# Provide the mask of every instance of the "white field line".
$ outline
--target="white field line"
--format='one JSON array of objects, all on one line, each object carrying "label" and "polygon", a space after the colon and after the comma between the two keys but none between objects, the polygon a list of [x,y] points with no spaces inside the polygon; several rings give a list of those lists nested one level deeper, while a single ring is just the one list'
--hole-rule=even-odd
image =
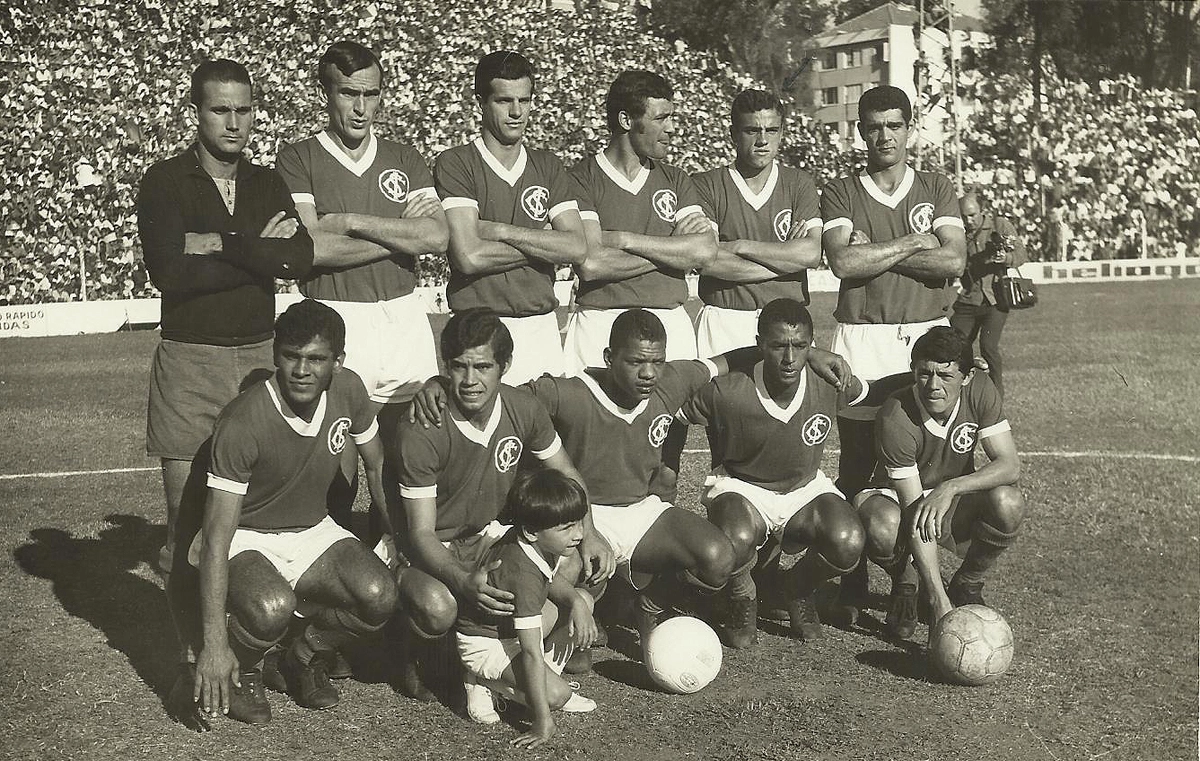
[{"label": "white field line", "polygon": [[[1022,451],[1019,456],[1028,457],[1075,459],[1107,459],[1160,461],[1194,463],[1200,463],[1200,456],[1131,452],[1077,451]],[[44,479],[98,475],[159,471],[159,466],[89,470],[7,474],[0,474],[0,481],[27,479]],[[704,448],[684,449],[682,453],[694,455],[708,453],[710,449]],[[829,448],[830,453],[839,453],[837,448]]]}]

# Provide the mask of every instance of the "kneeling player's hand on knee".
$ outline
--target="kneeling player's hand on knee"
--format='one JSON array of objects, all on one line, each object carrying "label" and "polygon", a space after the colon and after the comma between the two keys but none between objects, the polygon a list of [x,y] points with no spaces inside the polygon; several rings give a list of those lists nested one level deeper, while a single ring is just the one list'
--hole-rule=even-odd
[{"label": "kneeling player's hand on knee", "polygon": [[590,586],[596,585],[609,579],[616,570],[616,558],[610,546],[597,532],[586,532],[580,543],[578,550],[583,561],[584,582]]},{"label": "kneeling player's hand on knee", "polygon": [[592,646],[598,638],[598,630],[593,614],[593,606],[590,595],[581,590],[576,590],[576,598],[571,607],[568,632],[574,644],[580,648],[587,648]]},{"label": "kneeling player's hand on knee", "polygon": [[944,520],[952,506],[955,495],[949,490],[943,489],[940,484],[914,504],[915,513],[914,518],[913,532],[926,542],[935,541],[941,538],[946,529],[943,525]]}]

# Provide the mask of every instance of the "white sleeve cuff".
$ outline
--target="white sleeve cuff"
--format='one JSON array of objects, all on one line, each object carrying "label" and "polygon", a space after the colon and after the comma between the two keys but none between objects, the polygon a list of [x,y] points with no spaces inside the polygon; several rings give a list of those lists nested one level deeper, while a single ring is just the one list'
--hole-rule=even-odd
[{"label": "white sleeve cuff", "polygon": [[315,206],[315,195],[311,193],[292,193],[291,198],[294,204],[298,205],[303,204],[307,204]]},{"label": "white sleeve cuff", "polygon": [[217,476],[210,472],[207,475],[207,487],[242,496],[246,495],[248,488],[248,483],[243,483]]},{"label": "white sleeve cuff", "polygon": [[536,458],[543,461],[549,459],[562,450],[562,440],[556,432],[553,440],[549,446],[543,450],[534,450],[533,453]]},{"label": "white sleeve cuff", "polygon": [[441,203],[443,210],[446,211],[457,208],[472,208],[478,211],[479,205],[477,200],[463,197],[452,197],[444,199]]},{"label": "white sleeve cuff", "polygon": [[581,210],[580,213],[581,218],[586,221],[588,220],[593,221],[599,224],[600,220],[598,212],[591,210]]},{"label": "white sleeve cuff", "polygon": [[370,424],[366,430],[360,433],[351,432],[351,437],[355,444],[360,446],[373,440],[378,433],[379,429],[377,418],[373,418]]},{"label": "white sleeve cuff", "polygon": [[804,224],[802,234],[805,235],[813,229],[822,229],[822,220],[818,217],[808,219]]},{"label": "white sleeve cuff", "polygon": [[847,402],[847,406],[854,406],[862,402],[868,395],[870,386],[869,382],[860,378],[861,391],[857,397]]},{"label": "white sleeve cuff", "polygon": [[931,229],[935,230],[943,226],[955,227],[959,229],[965,229],[964,224],[960,218],[951,216],[945,216],[934,219]]},{"label": "white sleeve cuff", "polygon": [[431,186],[426,186],[409,192],[409,199],[411,200],[422,197],[429,197],[438,201],[438,197],[435,188]]},{"label": "white sleeve cuff", "polygon": [[400,493],[403,498],[413,499],[428,498],[436,498],[437,494],[437,488],[436,484],[422,487],[410,487],[400,484]]},{"label": "white sleeve cuff", "polygon": [[1009,422],[1005,419],[985,428],[978,429],[978,438],[982,440],[998,434],[1010,431],[1011,429]]},{"label": "white sleeve cuff", "polygon": [[514,629],[519,630],[540,629],[542,622],[542,616],[539,614],[534,616],[520,617],[514,617],[513,622]]},{"label": "white sleeve cuff", "polygon": [[694,213],[699,213],[703,214],[702,208],[697,204],[692,204],[676,210],[675,220],[677,221],[685,218]]},{"label": "white sleeve cuff", "polygon": [[853,228],[853,223],[848,217],[840,217],[823,223],[822,230],[824,232],[828,232],[834,229],[842,227]]},{"label": "white sleeve cuff", "polygon": [[916,477],[920,475],[918,465],[913,465],[896,468],[890,467],[886,467],[886,471],[889,478],[895,480],[899,480]]},{"label": "white sleeve cuff", "polygon": [[719,372],[715,362],[708,358],[698,360],[703,363],[709,372],[709,381],[718,376]]},{"label": "white sleeve cuff", "polygon": [[577,201],[573,200],[564,201],[551,207],[548,214],[548,219],[552,220],[564,212],[572,210],[578,212],[579,210]]}]

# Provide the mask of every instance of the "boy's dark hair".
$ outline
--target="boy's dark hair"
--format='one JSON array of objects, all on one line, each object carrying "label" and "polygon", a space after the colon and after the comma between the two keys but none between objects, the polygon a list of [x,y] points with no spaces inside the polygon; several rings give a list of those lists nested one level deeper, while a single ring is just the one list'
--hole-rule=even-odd
[{"label": "boy's dark hair", "polygon": [[469,349],[490,344],[495,359],[500,365],[506,367],[512,358],[513,342],[509,330],[495,313],[485,308],[477,308],[455,313],[447,323],[440,337],[440,345],[443,362],[448,362],[460,356]]},{"label": "boy's dark hair", "polygon": [[382,87],[384,76],[383,67],[377,55],[370,49],[354,41],[343,40],[329,46],[318,61],[316,75],[322,90],[328,91],[333,80],[328,67],[333,66],[343,75],[348,77],[358,71],[374,66],[379,68]]},{"label": "boy's dark hair", "polygon": [[914,342],[911,354],[912,364],[921,361],[932,361],[938,363],[956,362],[964,375],[970,372],[974,366],[971,343],[961,331],[949,326],[935,326]]},{"label": "boy's dark hair", "polygon": [[249,73],[243,65],[229,59],[207,60],[199,64],[192,74],[190,89],[190,102],[196,106],[201,106],[204,95],[204,85],[210,82],[219,83],[241,83],[253,88]]},{"label": "boy's dark hair", "polygon": [[533,88],[536,84],[532,63],[525,57],[519,53],[507,50],[498,50],[483,56],[478,62],[474,77],[474,95],[481,100],[486,100],[492,92],[492,79],[512,80],[529,79]]},{"label": "boy's dark hair", "polygon": [[345,324],[343,318],[333,308],[314,300],[306,299],[292,305],[277,318],[275,325],[274,347],[287,346],[304,346],[316,337],[322,337],[326,339],[335,355],[343,354],[345,345]]},{"label": "boy's dark hair", "polygon": [[589,506],[585,491],[577,481],[559,471],[549,468],[543,468],[519,477],[510,490],[506,502],[505,515],[518,528],[530,532],[542,531],[556,526],[581,520],[586,516]]},{"label": "boy's dark hair", "polygon": [[662,322],[658,316],[644,309],[634,308],[622,312],[614,321],[610,331],[608,348],[613,351],[626,347],[632,342],[642,340],[660,342],[665,342],[667,338],[666,332]]},{"label": "boy's dark hair", "polygon": [[647,100],[651,98],[673,100],[674,91],[666,79],[655,73],[644,70],[627,70],[620,73],[612,83],[606,97],[606,118],[609,131],[615,133],[619,130],[618,116],[620,112],[625,111],[632,121],[646,114]]},{"label": "boy's dark hair", "polygon": [[773,300],[764,306],[759,316],[757,324],[757,332],[759,336],[763,336],[771,325],[782,324],[806,328],[811,335],[813,331],[813,325],[810,313],[800,302],[790,298],[779,298]]}]

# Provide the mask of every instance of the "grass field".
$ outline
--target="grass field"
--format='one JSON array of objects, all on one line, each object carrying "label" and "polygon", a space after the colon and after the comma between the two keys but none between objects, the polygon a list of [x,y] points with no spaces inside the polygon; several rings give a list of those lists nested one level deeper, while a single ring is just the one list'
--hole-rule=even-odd
[{"label": "grass field", "polygon": [[[1016,656],[1008,676],[987,688],[959,688],[930,681],[920,646],[889,641],[876,626],[836,631],[817,643],[798,644],[767,624],[755,650],[725,653],[724,671],[710,687],[690,697],[655,692],[638,663],[607,649],[581,689],[601,705],[593,715],[560,717],[556,737],[528,758],[668,759],[1193,759],[1197,758],[1198,616],[1200,609],[1200,381],[1200,281],[1144,283],[1043,286],[1038,308],[1011,316],[1005,338],[1007,407],[1023,460],[1022,488],[1030,508],[1025,533],[994,574],[985,593],[1015,629]],[[0,758],[175,759],[477,759],[515,756],[512,726],[477,727],[455,705],[415,704],[392,691],[369,649],[355,654],[362,679],[343,682],[341,705],[319,715],[296,707],[283,695],[270,694],[275,719],[262,728],[221,721],[216,731],[199,736],[167,721],[162,702],[173,676],[174,644],[161,587],[148,564],[164,537],[160,480],[142,451],[148,362],[158,335],[143,333],[0,341],[0,593],[6,601],[0,624]],[[679,503],[694,508],[707,456],[693,452],[685,462]],[[816,295],[817,339],[829,339],[831,296]],[[881,605],[887,580],[873,567],[872,589]],[[703,434],[693,430],[690,447],[703,448]]]}]

